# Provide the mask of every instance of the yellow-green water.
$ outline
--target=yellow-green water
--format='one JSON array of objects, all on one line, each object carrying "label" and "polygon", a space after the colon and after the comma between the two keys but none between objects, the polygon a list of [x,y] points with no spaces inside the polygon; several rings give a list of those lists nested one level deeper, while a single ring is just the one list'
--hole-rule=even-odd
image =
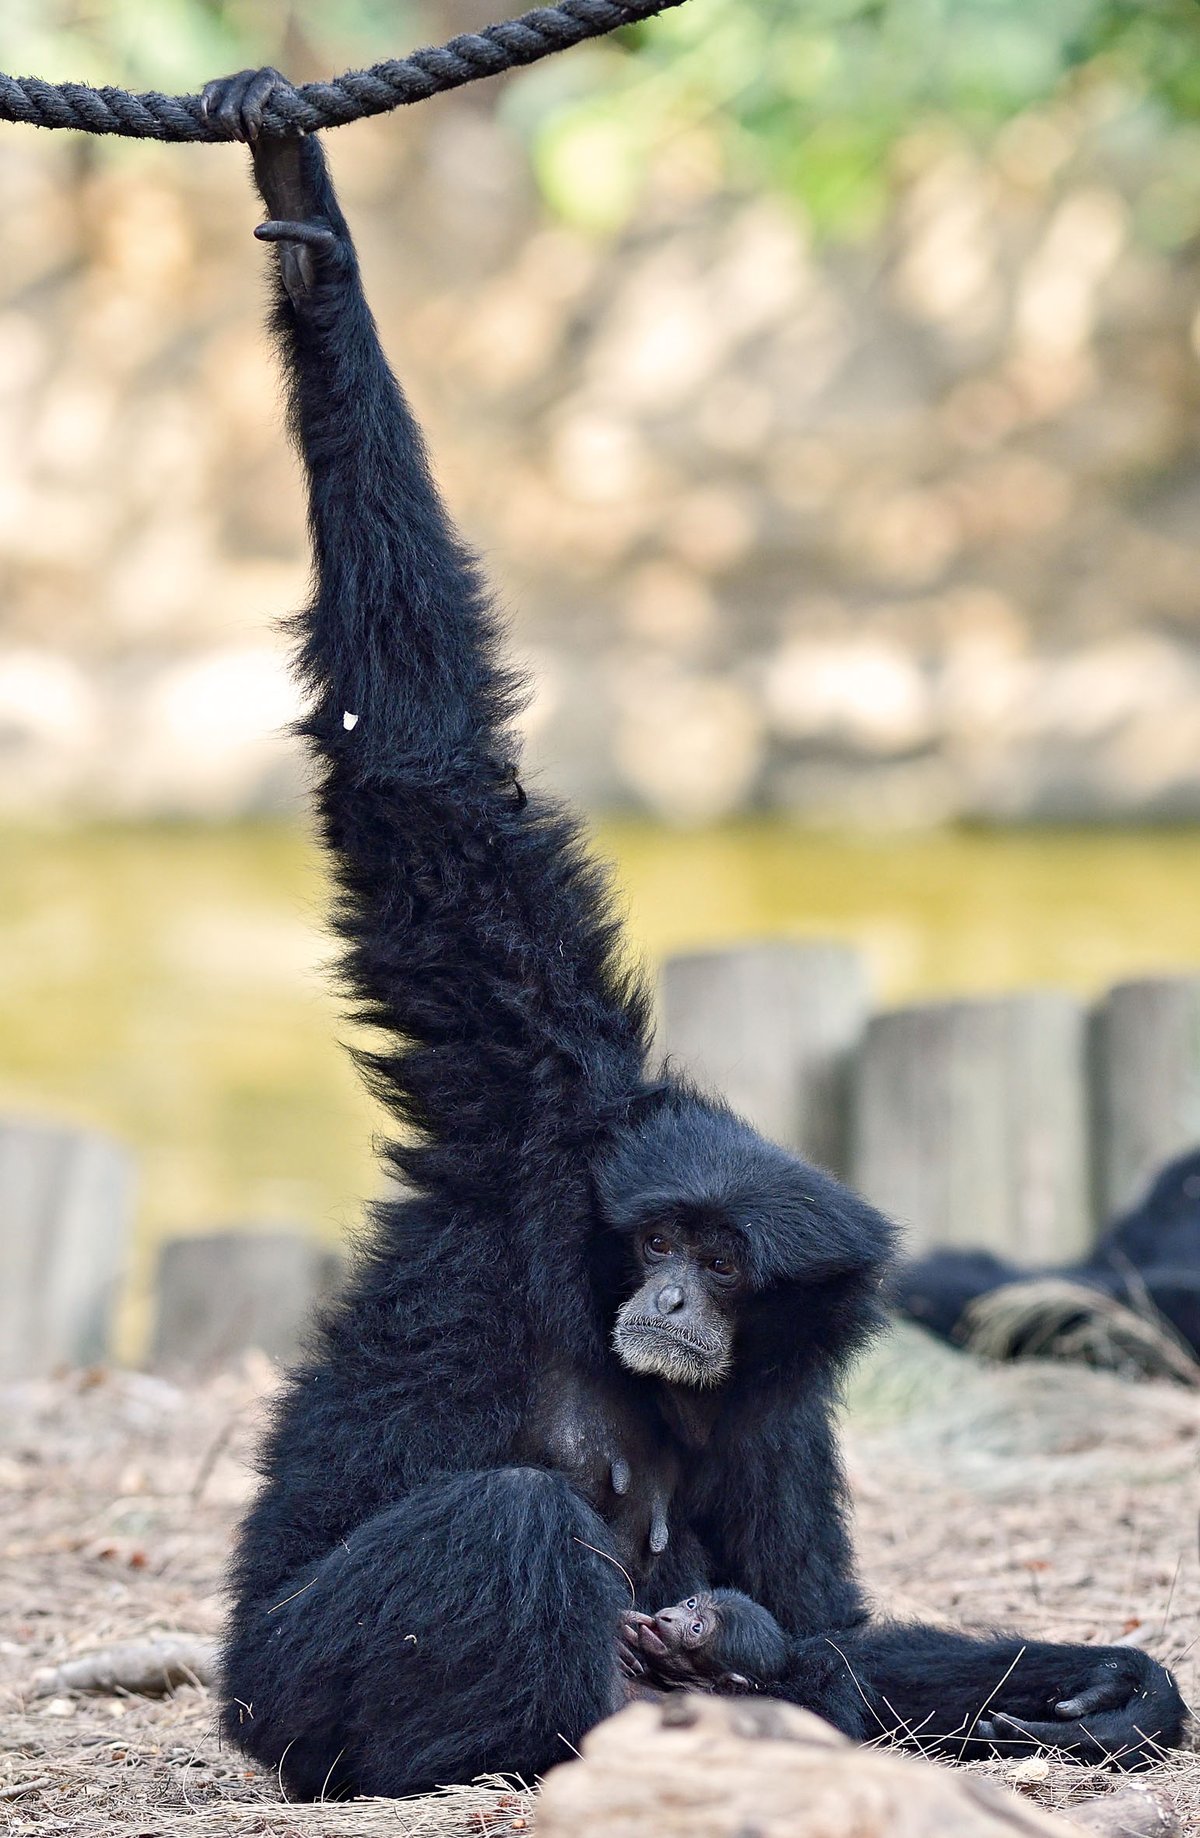
[{"label": "yellow-green water", "polygon": [[[338,1038],[346,1035],[323,967],[321,865],[302,831],[284,826],[102,828],[58,833],[8,832],[0,841],[0,1109],[69,1116],[113,1130],[136,1148],[140,1166],[139,1242],[143,1250],[170,1233],[238,1220],[294,1220],[333,1237],[375,1185],[369,1142],[383,1120],[360,1091]],[[952,832],[881,838],[824,836],[765,821],[682,835],[632,823],[604,826],[599,847],[616,861],[636,947],[652,961],[673,950],[764,935],[833,936],[858,942],[867,954],[881,1001],[1054,982],[1093,992],[1112,980],[1152,970],[1200,968],[1200,832]]]}]

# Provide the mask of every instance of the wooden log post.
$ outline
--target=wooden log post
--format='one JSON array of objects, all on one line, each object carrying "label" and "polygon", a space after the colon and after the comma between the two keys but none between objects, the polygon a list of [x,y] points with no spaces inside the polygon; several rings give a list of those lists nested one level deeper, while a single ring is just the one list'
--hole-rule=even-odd
[{"label": "wooden log post", "polygon": [[314,1243],[299,1231],[245,1229],[182,1237],[166,1242],[160,1253],[157,1278],[157,1303],[151,1361],[158,1370],[210,1371],[252,1347],[282,1362],[294,1357],[312,1306],[332,1293],[341,1270],[341,1256]]},{"label": "wooden log post", "polygon": [[863,1193],[908,1229],[910,1253],[938,1245],[980,1246],[1031,1264],[1071,1260],[1091,1243],[1085,1014],[1081,1002],[1058,992],[1035,992],[997,999],[953,1001],[886,1012],[872,1019],[857,1063],[853,1099],[853,1179]]},{"label": "wooden log post", "polygon": [[90,1364],[107,1358],[110,1348],[113,1306],[126,1261],[134,1186],[133,1160],[121,1146],[101,1134],[67,1127],[14,1121],[0,1122],[0,1375],[10,1379],[43,1374],[60,1365]]},{"label": "wooden log post", "polygon": [[[809,1711],[761,1695],[726,1696],[670,1691],[657,1703],[635,1702],[597,1725],[583,1738],[581,1754],[548,1771],[536,1803],[537,1838],[762,1838],[1082,1838],[1092,1828],[1038,1806],[999,1782],[892,1749],[857,1746]],[[1179,1838],[1181,1827],[1172,1821],[1166,1799],[1115,1793],[1120,1815],[1102,1828],[1112,1838]]]},{"label": "wooden log post", "polygon": [[1116,986],[1094,1011],[1090,1036],[1092,1092],[1096,1150],[1095,1186],[1098,1215],[1102,1221],[1135,1203],[1161,1165],[1185,1151],[1200,1148],[1200,977],[1176,977],[1132,981]]},{"label": "wooden log post", "polygon": [[672,957],[664,967],[662,994],[663,1035],[668,1053],[704,1088],[718,1093],[768,1137],[795,1149],[835,1174],[847,1172],[848,1146],[846,1126],[850,1059],[867,1023],[868,981],[862,956],[854,948],[830,943],[797,944],[781,942]]}]

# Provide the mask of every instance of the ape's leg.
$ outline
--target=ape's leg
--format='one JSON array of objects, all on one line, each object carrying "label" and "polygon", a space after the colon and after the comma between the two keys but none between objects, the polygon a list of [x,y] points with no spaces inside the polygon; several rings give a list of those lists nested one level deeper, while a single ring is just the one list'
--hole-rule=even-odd
[{"label": "ape's leg", "polygon": [[250,1605],[244,1590],[235,1613],[224,1661],[226,1734],[278,1774],[288,1795],[302,1799],[359,1792],[402,1796],[494,1771],[532,1777],[570,1754],[587,1730],[625,1700],[616,1662],[617,1625],[628,1592],[619,1570],[601,1554],[609,1545],[603,1524],[558,1475],[540,1469],[504,1469],[458,1476],[422,1487],[365,1523],[323,1559],[292,1578],[276,1597]]},{"label": "ape's leg", "polygon": [[871,1721],[877,1733],[887,1731],[944,1754],[967,1757],[997,1753],[1011,1755],[1039,1748],[1069,1752],[1075,1760],[1134,1768],[1149,1765],[1160,1749],[1177,1744],[1187,1710],[1169,1672],[1139,1649],[1051,1644],[1004,1636],[975,1638],[936,1628],[898,1625],[857,1629],[844,1641],[833,1637],[871,1707]]}]

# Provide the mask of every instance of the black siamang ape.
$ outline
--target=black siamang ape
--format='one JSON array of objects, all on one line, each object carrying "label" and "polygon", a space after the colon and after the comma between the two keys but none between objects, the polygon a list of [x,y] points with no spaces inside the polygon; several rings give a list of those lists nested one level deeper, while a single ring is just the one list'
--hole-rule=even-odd
[{"label": "black siamang ape", "polygon": [[388,1154],[418,1198],[384,1203],[345,1293],[286,1389],[263,1453],[264,1486],[240,1533],[224,1667],[225,1732],[279,1775],[289,1795],[404,1794],[498,1769],[533,1778],[625,1698],[618,1650],[628,1574],[649,1606],[725,1586],[757,1601],[785,1630],[788,1654],[771,1688],[858,1736],[904,1729],[957,1755],[1034,1744],[1130,1764],[1178,1736],[1183,1708],[1170,1676],[1140,1652],[967,1636],[868,1621],[847,1536],[831,1415],[839,1370],[876,1327],[893,1229],[853,1193],[758,1136],[719,1102],[649,1070],[648,998],[627,967],[603,883],[568,816],[518,783],[513,720],[520,684],[497,660],[498,630],[477,565],[452,528],[430,477],[420,435],[381,352],[347,229],[317,141],[260,135],[262,107],[282,78],[268,71],[221,80],[206,92],[209,113],[251,146],[279,272],[274,324],[289,380],[291,424],[307,469],[317,589],[299,627],[321,822],[342,890],[336,914],[359,1012],[387,1038],[366,1069],[406,1131]]},{"label": "black siamang ape", "polygon": [[[998,1288],[1051,1276],[1063,1278],[1140,1310],[1148,1302],[1200,1359],[1200,1151],[1194,1150],[1163,1167],[1137,1205],[1111,1223],[1098,1239],[1087,1258],[1075,1264],[1044,1269],[1025,1268],[983,1250],[940,1248],[900,1268],[891,1286],[896,1310],[952,1345],[968,1338],[967,1312],[970,1305]],[[1012,1354],[1019,1357],[1023,1347],[1019,1337]]]},{"label": "black siamang ape", "polygon": [[622,1618],[621,1664],[632,1682],[653,1674],[660,1683],[668,1679],[677,1685],[734,1691],[768,1688],[784,1678],[790,1662],[790,1642],[776,1619],[758,1603],[737,1590],[717,1589],[695,1595],[650,1615],[627,1609]]}]

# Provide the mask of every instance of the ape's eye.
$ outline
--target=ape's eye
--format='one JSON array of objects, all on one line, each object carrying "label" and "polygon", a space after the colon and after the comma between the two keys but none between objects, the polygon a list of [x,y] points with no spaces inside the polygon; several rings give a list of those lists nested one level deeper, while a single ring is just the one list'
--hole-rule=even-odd
[{"label": "ape's eye", "polygon": [[696,1636],[700,1636],[704,1630],[704,1625],[702,1621],[696,1620],[691,1625],[691,1632]]},{"label": "ape's eye", "polygon": [[693,1597],[686,1600],[684,1606],[689,1610],[694,1610],[697,1606],[697,1598]]},{"label": "ape's eye", "polygon": [[731,1259],[723,1257],[718,1257],[710,1260],[709,1268],[716,1276],[728,1278],[736,1276],[737,1272],[737,1267]]},{"label": "ape's eye", "polygon": [[656,1233],[652,1235],[645,1241],[644,1250],[653,1255],[659,1256],[668,1254],[671,1248],[670,1243],[664,1235]]}]

